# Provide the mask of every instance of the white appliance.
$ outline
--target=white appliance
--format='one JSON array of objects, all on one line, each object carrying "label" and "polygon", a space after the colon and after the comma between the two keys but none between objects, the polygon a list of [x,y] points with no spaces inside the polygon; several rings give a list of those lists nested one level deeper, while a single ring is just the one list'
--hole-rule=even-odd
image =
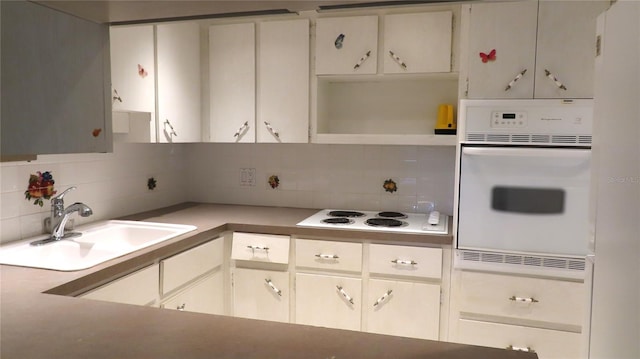
[{"label": "white appliance", "polygon": [[596,41],[599,48],[595,69],[593,167],[592,200],[590,222],[594,260],[593,269],[590,332],[585,327],[585,333],[589,335],[589,359],[625,359],[640,358],[640,31],[640,1],[621,1],[614,2],[611,8],[598,18],[598,31]]},{"label": "white appliance", "polygon": [[437,211],[433,211],[428,214],[420,213],[406,213],[386,211],[380,212],[324,209],[298,223],[297,226],[305,227],[324,228],[329,228],[345,230],[360,230],[396,233],[421,234],[448,234],[448,216],[441,214]]},{"label": "white appliance", "polygon": [[456,240],[458,249],[556,257],[583,258],[587,253],[587,227],[591,163],[592,100],[462,100],[460,107],[458,187],[456,204],[458,213]]}]

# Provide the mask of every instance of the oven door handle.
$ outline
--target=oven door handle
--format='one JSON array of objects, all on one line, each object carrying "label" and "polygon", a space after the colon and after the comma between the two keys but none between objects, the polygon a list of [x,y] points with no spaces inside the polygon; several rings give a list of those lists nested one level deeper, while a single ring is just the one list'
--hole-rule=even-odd
[{"label": "oven door handle", "polygon": [[492,148],[462,147],[462,155],[475,156],[498,156],[502,157],[506,156],[525,157],[564,158],[579,158],[588,159],[591,154],[589,149],[552,149],[547,148],[543,149],[523,148],[512,148],[508,147]]}]

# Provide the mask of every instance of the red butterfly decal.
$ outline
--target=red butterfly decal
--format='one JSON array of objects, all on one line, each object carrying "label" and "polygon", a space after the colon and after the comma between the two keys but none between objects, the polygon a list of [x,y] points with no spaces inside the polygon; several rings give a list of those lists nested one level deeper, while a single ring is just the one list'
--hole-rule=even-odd
[{"label": "red butterfly decal", "polygon": [[146,70],[139,64],[138,65],[138,73],[140,77],[145,78],[148,74]]},{"label": "red butterfly decal", "polygon": [[480,51],[479,55],[481,58],[483,63],[487,63],[489,61],[495,61],[496,59],[496,51],[497,50],[493,49],[488,54],[481,52]]}]

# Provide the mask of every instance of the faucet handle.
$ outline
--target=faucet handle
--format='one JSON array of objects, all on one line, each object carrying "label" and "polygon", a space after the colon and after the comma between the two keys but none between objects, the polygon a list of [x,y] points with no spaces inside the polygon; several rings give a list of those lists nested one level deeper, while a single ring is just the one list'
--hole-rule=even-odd
[{"label": "faucet handle", "polygon": [[61,193],[52,198],[53,201],[62,201],[64,196],[69,192],[69,191],[74,190],[77,188],[74,186],[72,186],[68,188]]}]

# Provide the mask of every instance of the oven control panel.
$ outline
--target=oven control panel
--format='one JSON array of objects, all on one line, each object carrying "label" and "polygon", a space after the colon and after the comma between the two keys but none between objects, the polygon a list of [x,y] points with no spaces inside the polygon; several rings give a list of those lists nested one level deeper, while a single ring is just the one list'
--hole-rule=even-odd
[{"label": "oven control panel", "polygon": [[527,127],[527,113],[523,111],[512,111],[508,112],[498,111],[493,111],[491,115],[491,119],[490,128],[504,128],[506,129],[511,128],[523,128]]}]

